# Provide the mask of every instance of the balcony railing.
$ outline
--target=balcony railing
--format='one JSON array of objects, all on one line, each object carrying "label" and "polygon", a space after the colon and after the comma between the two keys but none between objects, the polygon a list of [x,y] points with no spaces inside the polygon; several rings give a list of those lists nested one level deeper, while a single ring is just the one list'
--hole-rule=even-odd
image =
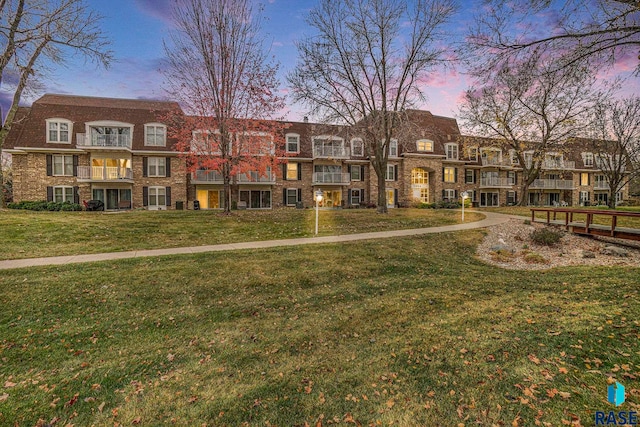
[{"label": "balcony railing", "polygon": [[511,160],[501,159],[497,157],[481,157],[481,162],[482,166],[512,166],[512,165],[510,161]]},{"label": "balcony railing", "polygon": [[511,178],[485,177],[480,179],[480,186],[487,188],[508,187],[512,187],[515,183],[515,179]]},{"label": "balcony railing", "polygon": [[130,168],[111,167],[95,166],[78,166],[78,179],[87,180],[98,180],[102,181],[111,180],[132,180],[133,176],[132,169]]},{"label": "balcony railing", "polygon": [[610,186],[608,182],[604,181],[596,181],[594,184],[594,190],[610,190]]},{"label": "balcony railing", "polygon": [[237,182],[243,184],[252,183],[271,184],[275,184],[276,178],[274,173],[268,173],[267,176],[262,176],[257,172],[250,172],[245,174],[239,174],[236,178]]},{"label": "balcony railing", "polygon": [[124,148],[131,149],[131,136],[123,134],[95,134],[87,136],[85,133],[76,133],[77,147],[91,147],[114,148]]},{"label": "balcony railing", "polygon": [[223,178],[221,173],[217,171],[202,170],[198,170],[191,173],[191,178],[192,182],[197,182],[217,184],[223,184]]},{"label": "balcony railing", "polygon": [[342,146],[315,146],[313,152],[314,158],[349,158],[350,154],[350,149],[346,147]]},{"label": "balcony railing", "polygon": [[313,184],[338,184],[345,185],[350,183],[350,174],[346,173],[338,172],[314,172],[313,177]]},{"label": "balcony railing", "polygon": [[559,160],[544,160],[542,163],[542,169],[555,169],[564,170],[575,169],[575,161]]},{"label": "balcony railing", "polygon": [[572,180],[565,180],[543,179],[535,179],[529,188],[532,189],[550,189],[569,190],[574,189],[574,184]]}]

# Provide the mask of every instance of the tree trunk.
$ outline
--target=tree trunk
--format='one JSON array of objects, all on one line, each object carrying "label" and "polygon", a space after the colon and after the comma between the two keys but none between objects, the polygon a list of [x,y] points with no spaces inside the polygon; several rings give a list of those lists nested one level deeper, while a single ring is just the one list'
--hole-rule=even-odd
[{"label": "tree trunk", "polygon": [[517,205],[518,206],[522,207],[527,206],[528,202],[529,188],[530,183],[527,183],[524,179],[520,191],[521,195],[520,199]]},{"label": "tree trunk", "polygon": [[377,174],[378,184],[377,210],[377,213],[385,214],[388,213],[386,191],[386,177],[382,174]]}]

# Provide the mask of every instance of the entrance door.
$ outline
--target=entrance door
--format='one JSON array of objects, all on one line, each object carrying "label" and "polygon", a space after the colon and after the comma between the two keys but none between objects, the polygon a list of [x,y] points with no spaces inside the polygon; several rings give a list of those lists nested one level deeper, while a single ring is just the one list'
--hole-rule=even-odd
[{"label": "entrance door", "polygon": [[108,189],[106,190],[107,198],[106,205],[106,209],[118,209],[118,202],[119,198],[118,189]]},{"label": "entrance door", "polygon": [[428,171],[422,168],[413,168],[411,174],[411,179],[412,193],[413,199],[422,203],[429,203],[429,178]]},{"label": "entrance door", "polygon": [[208,194],[208,208],[211,209],[219,209],[220,207],[220,193],[217,189],[213,191],[209,191]]},{"label": "entrance door", "polygon": [[499,206],[499,193],[495,192],[481,192],[480,195],[480,206],[483,207],[495,207]]}]

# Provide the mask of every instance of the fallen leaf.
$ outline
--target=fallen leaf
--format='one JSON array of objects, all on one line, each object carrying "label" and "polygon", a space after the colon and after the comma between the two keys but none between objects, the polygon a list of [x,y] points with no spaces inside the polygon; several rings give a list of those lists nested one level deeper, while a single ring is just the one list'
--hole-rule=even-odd
[{"label": "fallen leaf", "polygon": [[3,393],[5,394],[0,395],[0,402],[7,400],[9,396],[7,393]]},{"label": "fallen leaf", "polygon": [[141,417],[139,417],[141,416],[137,417],[133,420],[132,419],[132,424],[137,425],[141,423]]},{"label": "fallen leaf", "polygon": [[564,399],[569,399],[571,397],[571,393],[565,392],[558,392],[558,395]]},{"label": "fallen leaf", "polygon": [[171,362],[175,359],[175,355],[170,353],[167,355],[167,359],[170,363]]},{"label": "fallen leaf", "polygon": [[386,403],[386,405],[388,408],[392,408],[395,404],[395,401],[393,399],[389,399]]},{"label": "fallen leaf", "polygon": [[65,406],[69,406],[69,407],[73,405],[77,402],[79,396],[80,395],[76,393],[70,400],[65,403]]},{"label": "fallen leaf", "polygon": [[566,368],[562,367],[561,366],[558,370],[559,372],[563,374],[567,374],[568,372],[568,370]]},{"label": "fallen leaf", "polygon": [[11,388],[16,386],[17,384],[7,380],[4,385],[5,388]]},{"label": "fallen leaf", "polygon": [[98,407],[98,410],[101,414],[103,411],[104,407],[106,403],[107,402],[105,402],[101,403]]},{"label": "fallen leaf", "polygon": [[529,360],[535,364],[539,364],[540,362],[540,361],[535,355],[531,354],[529,354],[528,357]]}]

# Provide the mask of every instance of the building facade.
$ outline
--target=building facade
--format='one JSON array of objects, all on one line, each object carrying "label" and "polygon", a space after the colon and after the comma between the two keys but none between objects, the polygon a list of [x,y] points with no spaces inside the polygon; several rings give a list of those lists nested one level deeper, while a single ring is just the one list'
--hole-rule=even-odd
[{"label": "building facade", "polygon": [[[184,208],[222,209],[226,202],[237,208],[264,209],[314,206],[314,193],[320,189],[324,195],[321,208],[351,208],[375,204],[378,194],[378,182],[362,139],[354,129],[304,122],[287,122],[284,138],[285,154],[278,167],[263,174],[251,172],[232,177],[230,200],[224,200],[222,176],[219,172],[210,170],[187,171],[185,157],[176,150],[165,123],[169,113],[181,110],[172,102],[85,97],[47,94],[36,101],[28,108],[20,108],[16,121],[5,143],[5,151],[12,154],[14,201],[37,200],[81,202],[100,199],[108,210],[143,208],[153,210]],[[462,191],[468,192],[474,205],[481,207],[513,205],[521,200],[522,169],[517,156],[497,142],[489,139],[468,139],[461,135],[455,119],[433,115],[427,111],[412,110],[406,113],[412,125],[410,131],[392,141],[385,181],[389,207],[401,207],[419,203],[459,200]],[[564,153],[546,153],[539,176],[530,187],[527,203],[534,205],[583,205],[607,202],[608,184],[598,165],[598,159],[579,143]],[[617,198],[628,197],[624,188]]]}]

